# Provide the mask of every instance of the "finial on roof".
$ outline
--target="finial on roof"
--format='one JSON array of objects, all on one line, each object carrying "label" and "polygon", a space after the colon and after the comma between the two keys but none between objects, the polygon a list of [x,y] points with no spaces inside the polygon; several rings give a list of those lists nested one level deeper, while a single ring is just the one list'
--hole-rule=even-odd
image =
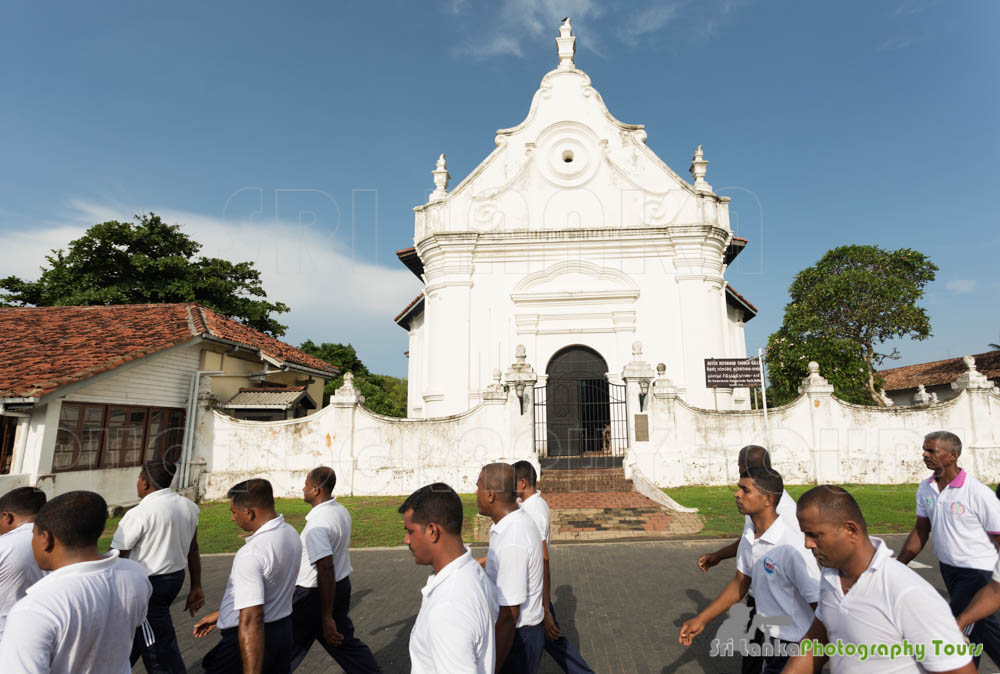
[{"label": "finial on roof", "polygon": [[575,49],[575,38],[572,33],[572,28],[570,18],[566,17],[559,29],[560,35],[556,40],[559,59],[558,70],[570,70],[575,69],[574,59]]},{"label": "finial on roof", "polygon": [[707,171],[708,161],[704,159],[703,145],[699,145],[693,156],[692,162],[689,169],[694,179],[694,187],[696,191],[703,192],[712,192],[712,187],[705,179]]},{"label": "finial on roof", "polygon": [[436,168],[432,173],[435,186],[435,190],[429,196],[429,202],[441,200],[445,198],[447,194],[447,189],[450,178],[446,165],[446,158],[443,152],[439,157],[436,163]]}]

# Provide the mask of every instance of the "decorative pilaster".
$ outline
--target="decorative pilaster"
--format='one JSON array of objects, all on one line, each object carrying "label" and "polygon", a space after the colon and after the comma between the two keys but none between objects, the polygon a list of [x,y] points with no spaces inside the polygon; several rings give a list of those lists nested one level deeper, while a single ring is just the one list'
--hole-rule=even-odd
[{"label": "decorative pilaster", "polygon": [[526,348],[522,343],[515,347],[515,361],[504,375],[504,379],[509,391],[513,391],[519,400],[521,415],[529,408],[533,398],[534,386],[537,381],[537,376],[532,366],[526,362]]}]

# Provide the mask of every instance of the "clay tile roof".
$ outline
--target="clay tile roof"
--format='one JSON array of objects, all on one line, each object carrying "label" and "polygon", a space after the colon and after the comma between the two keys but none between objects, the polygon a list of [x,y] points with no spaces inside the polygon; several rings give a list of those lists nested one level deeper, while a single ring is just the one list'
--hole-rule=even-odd
[{"label": "clay tile roof", "polygon": [[758,309],[741,294],[734,289],[727,281],[726,284],[726,288],[727,294],[735,298],[749,309],[752,315],[746,319],[747,321],[758,313]]},{"label": "clay tile roof", "polygon": [[[922,383],[925,387],[950,383],[967,370],[961,357],[948,359],[878,371],[878,375],[884,382],[884,390],[889,391],[903,390],[917,387]],[[1000,377],[1000,349],[974,355],[976,369],[992,381]]]},{"label": "clay tile roof", "polygon": [[408,328],[408,314],[422,301],[424,296],[422,292],[420,292],[394,319],[394,321],[404,327]]},{"label": "clay tile roof", "polygon": [[133,305],[0,308],[0,397],[40,397],[68,384],[83,380],[143,357],[202,336],[221,338],[255,348],[274,359],[323,371],[336,376],[337,368],[266,335],[194,304],[147,304]]}]

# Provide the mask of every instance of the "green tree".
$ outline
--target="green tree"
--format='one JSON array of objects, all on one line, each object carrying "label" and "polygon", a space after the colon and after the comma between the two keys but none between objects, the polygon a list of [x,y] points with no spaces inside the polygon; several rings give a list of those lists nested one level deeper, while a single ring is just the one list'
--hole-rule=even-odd
[{"label": "green tree", "polygon": [[203,246],[182,232],[179,225],[168,225],[153,213],[135,216],[135,223],[110,221],[93,226],[80,238],[70,242],[68,252],[53,249],[38,281],[28,281],[12,276],[0,280],[1,299],[8,304],[41,306],[164,303],[197,303],[273,336],[283,336],[286,327],[270,316],[288,311],[286,304],[266,301],[259,273],[251,262],[234,263],[218,258],[195,257]]},{"label": "green tree", "polygon": [[371,373],[358,357],[353,346],[349,344],[329,343],[316,344],[310,339],[298,346],[301,350],[340,368],[342,375],[326,384],[324,391],[324,407],[337,389],[343,385],[343,374],[349,372],[355,375],[354,385],[365,398],[365,406],[372,411],[383,415],[403,418],[407,416],[407,380],[390,376]]},{"label": "green tree", "polygon": [[869,403],[885,405],[878,391],[876,368],[886,359],[899,358],[897,349],[886,350],[886,342],[905,337],[921,340],[930,336],[930,323],[925,309],[915,304],[923,295],[924,287],[934,279],[937,267],[922,253],[909,249],[887,251],[876,246],[850,245],[829,250],[815,265],[799,272],[789,289],[790,301],[786,307],[782,327],[769,339],[768,350],[771,385],[780,400],[796,390],[810,360],[819,361],[823,375],[831,380],[838,395],[849,401],[862,402],[859,391],[863,390]]}]

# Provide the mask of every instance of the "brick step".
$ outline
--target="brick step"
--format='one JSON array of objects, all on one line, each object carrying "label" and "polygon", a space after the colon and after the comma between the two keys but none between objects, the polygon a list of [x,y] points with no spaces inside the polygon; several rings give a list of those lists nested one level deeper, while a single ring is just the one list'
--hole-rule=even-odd
[{"label": "brick step", "polygon": [[588,492],[634,492],[634,487],[632,481],[625,478],[623,469],[619,468],[609,469],[578,469],[556,470],[543,470],[538,485],[539,490],[545,493]]}]

